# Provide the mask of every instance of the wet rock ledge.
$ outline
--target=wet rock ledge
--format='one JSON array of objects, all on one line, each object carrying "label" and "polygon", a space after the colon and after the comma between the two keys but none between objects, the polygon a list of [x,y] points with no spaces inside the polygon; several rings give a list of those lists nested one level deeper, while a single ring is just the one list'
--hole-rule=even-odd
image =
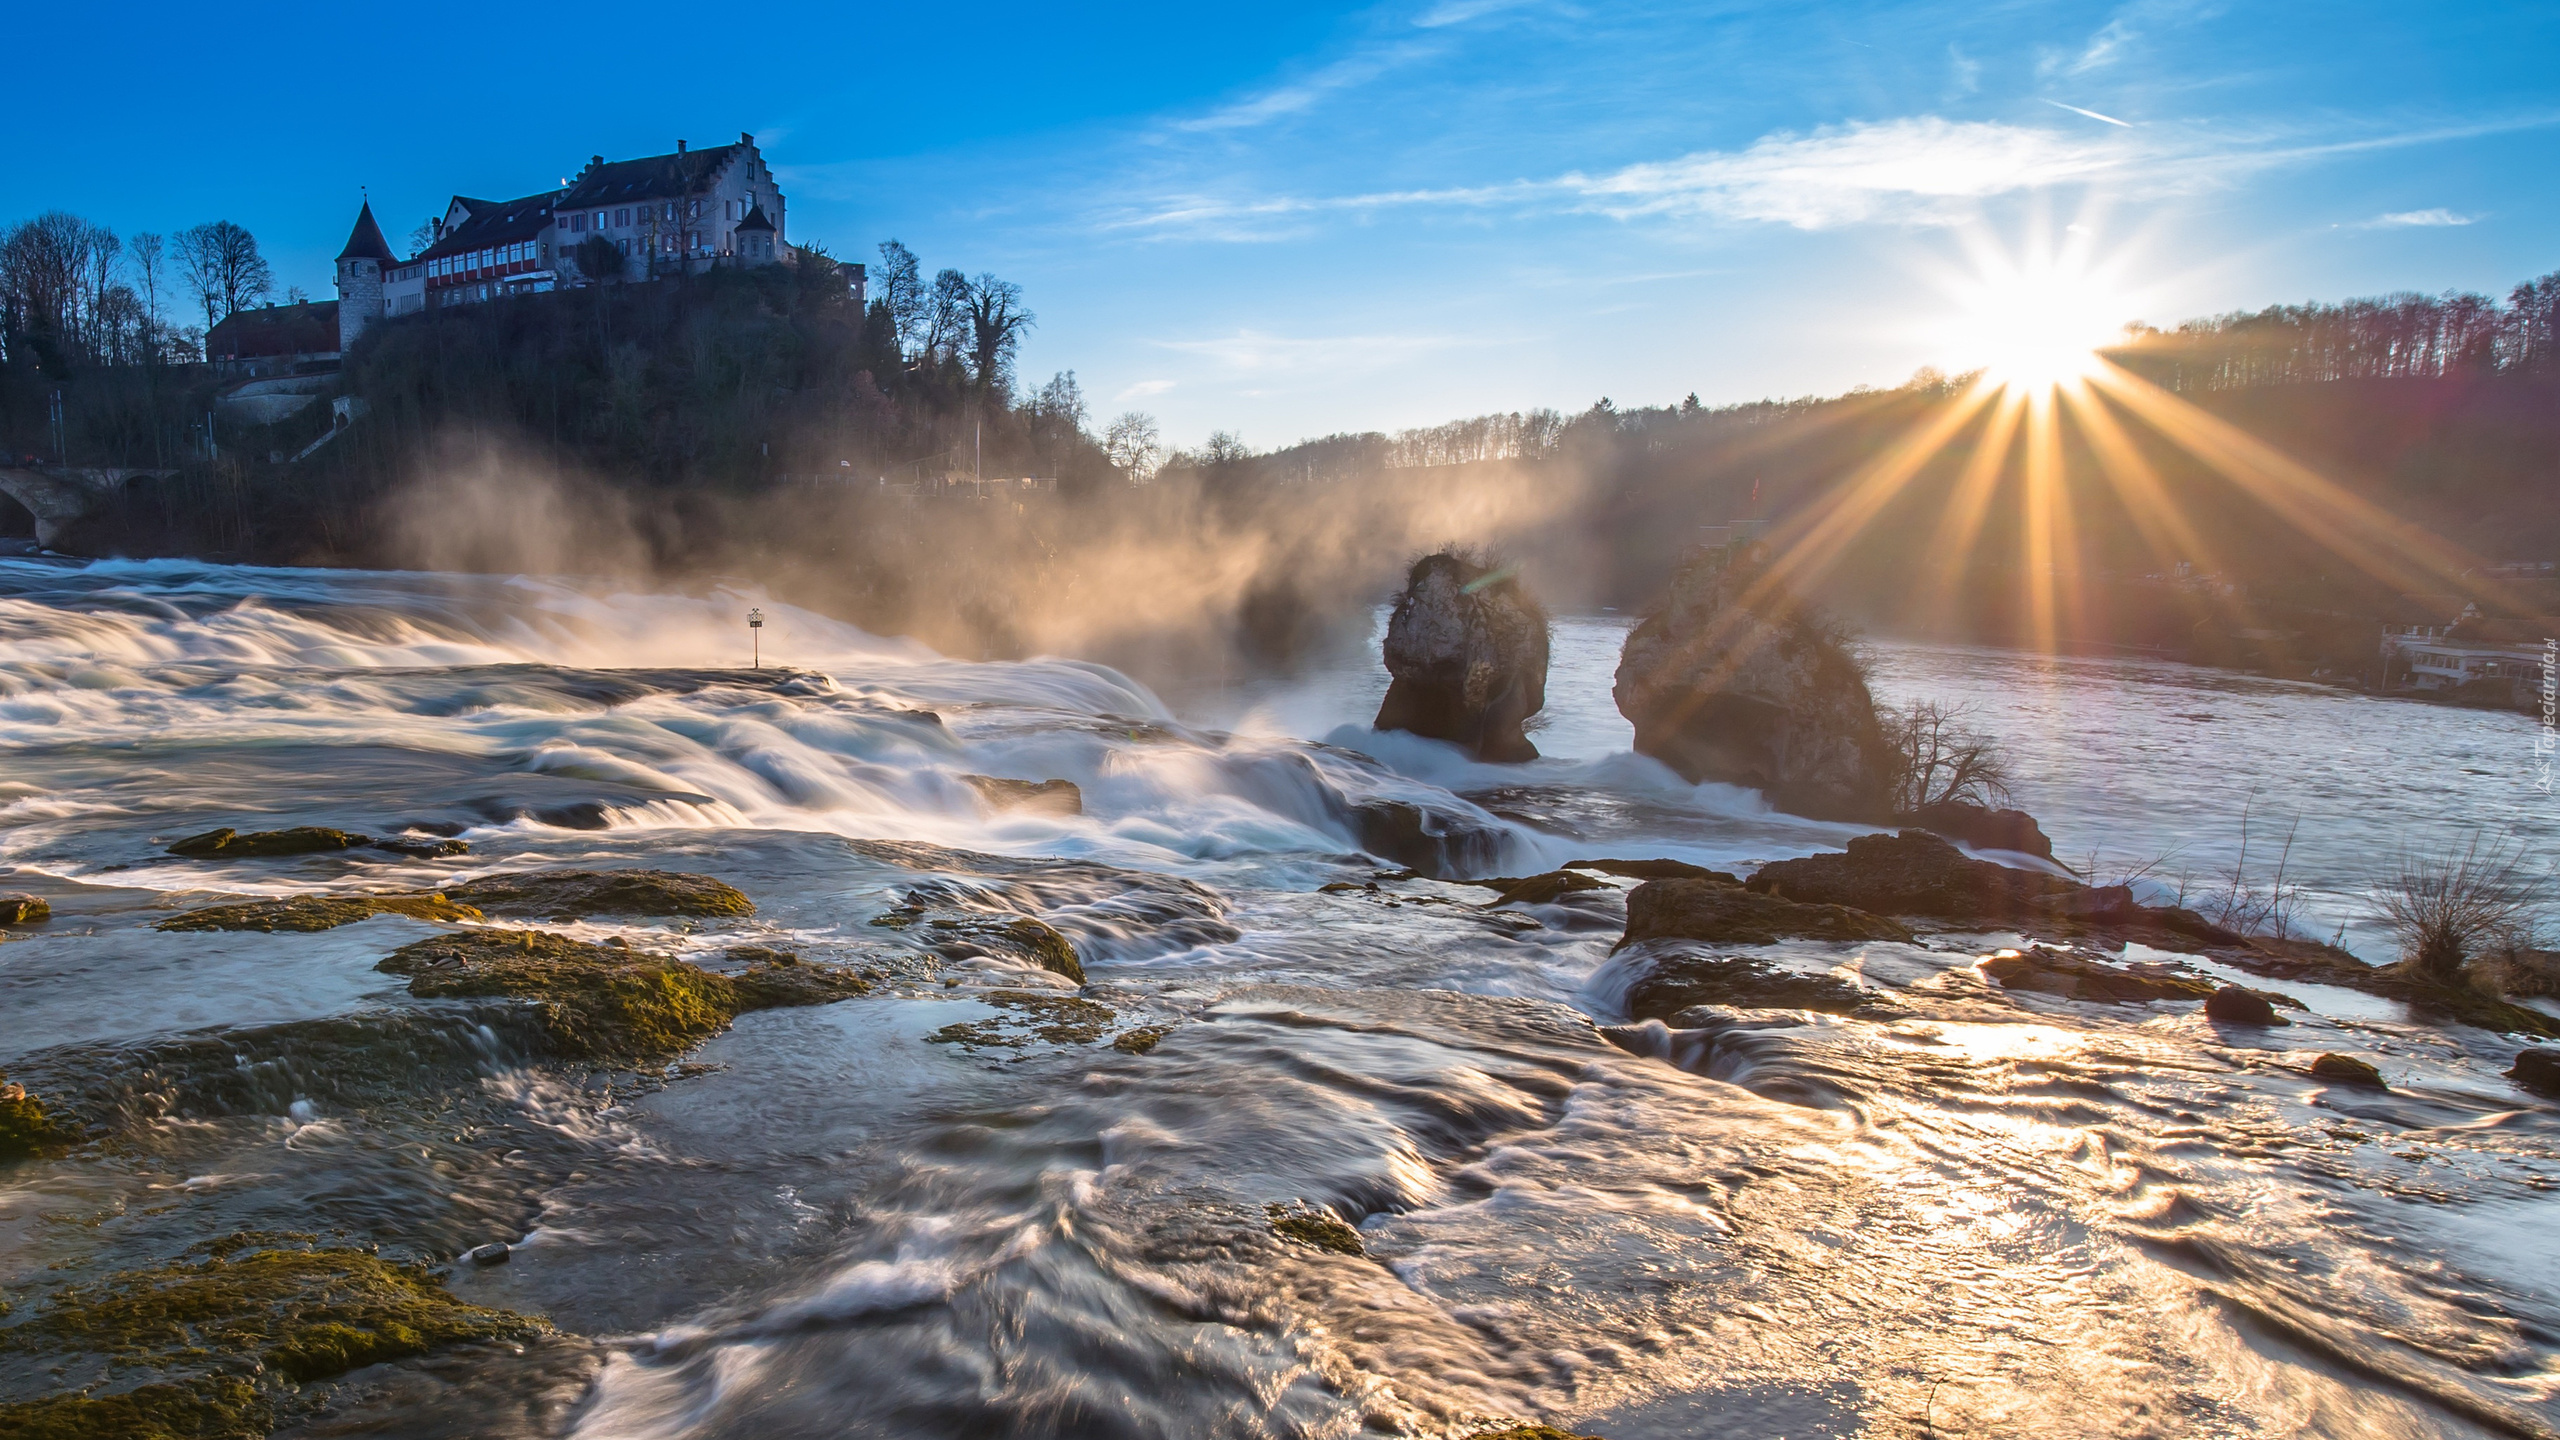
[{"label": "wet rock ledge", "polygon": [[[463,1343],[528,1339],[551,1331],[544,1319],[459,1302],[425,1266],[392,1263],[369,1251],[292,1243],[292,1237],[236,1236],[199,1249],[202,1257],[116,1273],[94,1284],[66,1286],[0,1319],[0,1353],[15,1353],[56,1371],[68,1383],[63,1393],[0,1406],[0,1435],[35,1440],[101,1440],[105,1437],[225,1437],[264,1435],[310,1407],[299,1387],[380,1362],[398,1360]],[[96,1394],[138,1368],[155,1377],[131,1388]]]},{"label": "wet rock ledge", "polygon": [[[2071,879],[1972,859],[1935,834],[1916,829],[1854,838],[1843,852],[1772,862],[1737,884],[1722,876],[1651,879],[1630,893],[1623,947],[1649,942],[1761,945],[1792,938],[1855,942],[1913,939],[1910,921],[1963,932],[2006,931],[2037,939],[2119,946],[2129,941],[2211,958],[2270,977],[2339,985],[2401,1001],[2427,1017],[2531,1036],[2560,1036],[2560,1020],[2461,985],[2434,980],[2406,966],[2377,967],[2317,942],[2240,935],[2182,908],[2142,906],[2127,887],[2093,887]],[[2281,996],[2221,986],[2161,965],[2120,965],[2042,948],[1996,957],[1982,966],[1985,977],[2005,988],[2117,1003],[2213,999],[2217,1022],[2280,1025],[2274,1006],[2295,1004]],[[1759,970],[1720,960],[1710,974],[1698,956],[1665,955],[1659,979],[1702,1004],[1721,985],[1738,997],[1725,1002],[1839,1010],[1864,994],[1753,1000],[1754,995],[1794,994]]]},{"label": "wet rock ledge", "polygon": [[726,1028],[739,1014],[761,1009],[817,1005],[868,993],[869,983],[849,972],[802,963],[790,956],[754,963],[735,976],[711,971],[668,957],[639,951],[618,940],[592,944],[540,931],[473,929],[404,945],[375,968],[408,978],[411,993],[422,998],[510,998],[534,1001],[547,1047],[565,1057],[622,1061],[670,1059]]}]

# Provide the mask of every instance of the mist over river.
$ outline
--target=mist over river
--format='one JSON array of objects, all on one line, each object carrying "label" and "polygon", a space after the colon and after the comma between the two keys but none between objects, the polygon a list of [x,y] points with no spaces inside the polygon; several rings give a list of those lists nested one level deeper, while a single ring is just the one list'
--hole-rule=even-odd
[{"label": "mist over river", "polygon": [[[1371,651],[1294,677],[1162,693],[1076,660],[957,662],[750,594],[643,594],[534,578],[0,559],[0,888],[45,897],[54,917],[0,943],[0,1073],[78,1115],[100,1139],[0,1169],[0,1289],[13,1309],[243,1233],[298,1235],[431,1263],[464,1301],[549,1318],[554,1333],[440,1350],[306,1386],[284,1432],[314,1437],[1453,1436],[1535,1420],[1601,1436],[2560,1436],[2560,1115],[2502,1078],[2516,1042],[2321,985],[2276,986],[2309,1006],[2284,1030],[2217,1028],[2188,1003],[2111,1006],[1993,988],[1973,966],[2015,935],[1765,947],[1780,965],[1874,987],[1878,1019],[1738,1008],[1630,1024],[1624,1000],[1650,953],[1613,953],[1632,881],[1517,905],[1463,881],[1601,857],[1674,858],[1741,872],[1863,833],[1772,813],[1749,791],[1689,784],[1637,755],[1608,695],[1624,619],[1559,620],[1539,762],[1502,768],[1366,725],[1386,682]],[[2380,960],[2364,888],[2395,852],[2501,828],[2548,856],[2560,813],[2533,785],[2534,722],[2218,672],[1873,641],[1880,696],[1963,702],[2012,752],[2017,794],[2072,864],[2202,893],[2237,861],[2246,807],[2251,880],[2265,884],[2289,829],[2307,928]],[[545,1057],[507,1001],[420,998],[376,962],[451,927],[393,914],[302,935],[157,931],[175,911],[244,897],[434,890],[489,873],[566,866],[712,875],[754,900],[752,916],[541,921],[553,933],[676,955],[722,974],[776,950],[872,978],[864,995],[748,1014],[676,1064],[639,1073]],[[182,859],[164,847],[199,831],[299,826],[466,841],[469,853]],[[1039,918],[1071,940],[1087,984],[907,919]],[[132,1383],[105,1359],[39,1362],[0,1343],[0,1402]],[[2303,1073],[2323,1050],[2371,1059],[2392,1089],[2344,1089]],[[1358,1245],[1326,1248],[1274,1230],[1272,1208],[1351,1221]],[[1004,802],[984,779],[1074,782],[1082,811]],[[763,607],[765,670],[742,670],[747,606]],[[503,1265],[455,1259],[490,1241],[513,1246]]]}]

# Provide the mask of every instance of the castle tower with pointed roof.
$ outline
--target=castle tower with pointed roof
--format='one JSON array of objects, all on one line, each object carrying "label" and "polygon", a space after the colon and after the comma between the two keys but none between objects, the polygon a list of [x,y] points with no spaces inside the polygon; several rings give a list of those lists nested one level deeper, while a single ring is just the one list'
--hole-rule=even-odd
[{"label": "castle tower with pointed roof", "polygon": [[384,317],[384,269],[396,260],[367,202],[361,208],[347,244],[336,260],[338,304],[339,348],[342,353],[351,347],[358,336],[371,324]]}]

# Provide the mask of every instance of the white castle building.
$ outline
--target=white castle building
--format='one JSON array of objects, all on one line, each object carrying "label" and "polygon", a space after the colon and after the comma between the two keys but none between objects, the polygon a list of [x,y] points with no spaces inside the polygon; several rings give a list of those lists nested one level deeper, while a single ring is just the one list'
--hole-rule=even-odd
[{"label": "white castle building", "polygon": [[[500,202],[456,196],[432,225],[432,243],[406,260],[396,257],[366,203],[337,262],[339,344],[342,351],[374,321],[440,304],[466,303],[606,279],[639,280],[727,265],[765,265],[788,259],[785,200],[749,133],[734,144],[693,151],[680,140],[674,153],[611,163],[596,155],[567,188]],[[579,258],[611,260],[619,273],[590,276],[582,271]]]}]

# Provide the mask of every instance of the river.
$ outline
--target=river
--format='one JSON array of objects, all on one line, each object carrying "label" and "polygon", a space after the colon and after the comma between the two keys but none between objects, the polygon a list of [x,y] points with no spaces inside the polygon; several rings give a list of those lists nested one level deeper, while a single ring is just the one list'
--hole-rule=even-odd
[{"label": "river", "polygon": [[[1620,890],[1493,908],[1481,887],[1392,875],[1362,817],[1404,806],[1447,834],[1441,873],[1530,873],[1594,854],[1679,858],[1735,869],[1837,846],[1859,830],[1772,814],[1749,791],[1687,784],[1636,755],[1607,695],[1623,620],[1559,621],[1541,762],[1494,768],[1364,726],[1385,683],[1371,658],[1199,693],[1164,694],[1080,661],[957,662],[750,594],[635,594],[562,581],[14,559],[0,567],[0,887],[44,895],[55,916],[0,945],[0,1072],[78,1111],[110,1139],[0,1169],[0,1288],[15,1308],[239,1234],[310,1236],[433,1264],[465,1301],[550,1318],[556,1333],[371,1367],[305,1390],[289,1433],[316,1436],[1454,1436],[1533,1419],[1599,1435],[2560,1435],[2560,1116],[2499,1078],[2516,1045],[2313,986],[2295,1026],[2243,1037],[2176,1005],[2107,1007],[1992,990],[1971,967],[2001,936],[1772,948],[1784,966],[1856,977],[1894,1000],[1883,1019],[1730,1011],[1684,1031],[1627,1023]],[[2012,753],[2016,794],[2072,862],[2198,895],[2238,862],[2245,809],[2251,881],[2301,885],[2303,927],[2383,959],[2366,889],[2391,856],[2494,828],[2550,854],[2560,815],[2532,783],[2533,722],[2187,668],[1874,641],[1879,693],[1963,703]],[[434,887],[528,866],[653,867],[718,876],[754,899],[752,918],[550,924],[734,971],[747,945],[870,972],[871,992],[829,1005],[754,1011],[664,1073],[625,1074],[546,1060],[483,1006],[418,998],[374,962],[439,928],[394,914],[311,934],[159,932],[173,909],[240,897]],[[881,923],[922,894],[993,914],[1036,913],[1072,940],[1089,984]],[[187,861],[165,844],[219,825],[458,835],[470,853]],[[112,1365],[41,1369],[0,1347],[0,1401],[126,1383]],[[995,805],[969,775],[1076,783],[1082,814]],[[1356,1224],[1358,1255],[1276,1235],[1271,1206]],[[2394,1088],[2348,1091],[2302,1073],[2322,1050],[2372,1059]],[[1048,1024],[1020,995],[1088,1001],[1092,1025]],[[763,607],[765,672],[738,671],[747,605]],[[494,1240],[507,1264],[453,1261]]]}]

